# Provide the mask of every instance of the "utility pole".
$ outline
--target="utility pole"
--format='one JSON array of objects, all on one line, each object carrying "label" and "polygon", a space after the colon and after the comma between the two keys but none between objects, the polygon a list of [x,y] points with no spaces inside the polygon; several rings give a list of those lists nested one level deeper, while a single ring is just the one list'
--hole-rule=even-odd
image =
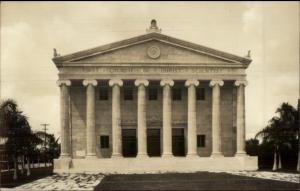
[{"label": "utility pole", "polygon": [[300,172],[300,97],[298,100],[298,129],[299,127],[298,132],[298,158],[297,167],[297,171]]},{"label": "utility pole", "polygon": [[41,126],[45,127],[43,128],[44,132],[44,145],[45,159],[44,164],[45,162],[45,168],[46,166],[46,161],[47,163],[46,156],[46,133],[48,129],[47,130],[47,126],[51,125],[49,124],[43,123],[45,124],[41,124]]},{"label": "utility pole", "polygon": [[[298,122],[298,129],[299,127],[298,132],[298,154],[297,169],[296,169],[299,173],[300,171],[300,83],[299,86],[299,90],[298,105],[298,119],[297,124]],[[298,6],[299,16],[300,19],[300,2],[298,2]],[[299,67],[299,75],[300,73],[300,57],[299,59],[299,63],[298,61]],[[300,30],[299,30],[300,28],[298,28],[299,34],[298,34],[300,38]],[[300,25],[300,21],[299,19],[299,23]],[[299,41],[300,43],[300,39],[299,37]],[[299,24],[298,27],[300,26]],[[299,80],[300,82],[300,77]]]}]

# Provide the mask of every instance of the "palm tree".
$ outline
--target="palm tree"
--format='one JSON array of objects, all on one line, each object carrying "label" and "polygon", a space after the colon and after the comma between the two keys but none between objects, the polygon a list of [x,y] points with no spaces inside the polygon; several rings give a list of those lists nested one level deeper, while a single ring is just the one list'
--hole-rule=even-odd
[{"label": "palm tree", "polygon": [[292,106],[287,103],[283,103],[276,111],[279,115],[279,117],[273,117],[269,122],[268,126],[263,129],[259,132],[257,133],[256,137],[260,137],[263,139],[263,143],[267,143],[273,145],[274,151],[273,149],[274,155],[274,157],[273,170],[277,170],[281,168],[282,167],[281,158],[281,150],[285,148],[291,148],[291,144],[293,140],[297,139],[297,131],[299,130],[297,126],[298,117],[298,113],[296,109]]},{"label": "palm tree", "polygon": [[2,123],[1,128],[5,129],[5,135],[3,136],[7,137],[7,140],[5,144],[5,149],[8,155],[13,159],[14,163],[14,179],[17,179],[17,160],[19,156],[25,157],[24,156],[26,153],[28,156],[28,151],[31,144],[30,145],[32,134],[31,129],[26,116],[21,112],[23,111],[19,111],[17,104],[14,100],[9,99],[4,101],[0,104],[0,112],[4,119]]},{"label": "palm tree", "polygon": [[258,156],[259,152],[259,140],[251,138],[252,139],[246,140],[246,151],[248,155],[253,156]]},{"label": "palm tree", "polygon": [[36,150],[36,146],[39,144],[40,144],[41,141],[35,134],[31,133],[26,139],[26,146],[24,148],[24,155],[26,156],[27,166],[26,165],[27,169],[27,176],[31,175],[30,174],[30,160],[33,160]]}]

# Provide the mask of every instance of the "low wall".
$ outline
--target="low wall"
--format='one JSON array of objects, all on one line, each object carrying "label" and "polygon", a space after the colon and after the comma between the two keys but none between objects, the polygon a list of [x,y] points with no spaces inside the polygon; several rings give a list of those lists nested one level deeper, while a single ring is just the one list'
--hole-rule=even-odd
[{"label": "low wall", "polygon": [[67,161],[60,161],[59,159],[55,161],[55,167],[54,172],[61,173],[61,172],[74,173],[96,173],[113,174],[148,173],[182,172],[192,172],[212,170],[258,170],[258,164],[257,157],[244,156],[242,157],[197,157],[193,158],[179,157],[162,158],[158,157],[144,158],[119,158],[97,159],[73,159],[67,164],[63,164]]}]

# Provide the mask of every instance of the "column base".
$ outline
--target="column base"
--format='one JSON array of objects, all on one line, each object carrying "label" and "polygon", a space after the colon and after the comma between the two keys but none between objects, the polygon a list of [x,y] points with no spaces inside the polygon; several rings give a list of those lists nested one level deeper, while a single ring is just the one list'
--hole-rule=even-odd
[{"label": "column base", "polygon": [[72,166],[72,160],[70,156],[68,155],[61,155],[58,159],[54,159],[54,168],[57,169],[70,169]]},{"label": "column base", "polygon": [[59,158],[57,159],[60,159],[71,158],[69,154],[65,153],[61,153]]},{"label": "column base", "polygon": [[162,156],[162,158],[169,158],[173,157],[173,154],[171,153],[163,153]]},{"label": "column base", "polygon": [[148,154],[146,153],[138,153],[136,157],[137,158],[149,158]]},{"label": "column base", "polygon": [[185,156],[188,158],[196,158],[200,156],[196,153],[189,153]]},{"label": "column base", "polygon": [[111,158],[123,158],[123,156],[119,153],[115,153],[111,155]]},{"label": "column base", "polygon": [[224,155],[220,152],[216,153],[212,153],[210,157],[216,158],[217,157],[224,157]]},{"label": "column base", "polygon": [[98,157],[97,158],[96,154],[88,154],[84,157],[87,159],[97,159]]},{"label": "column base", "polygon": [[233,156],[238,157],[243,157],[247,156],[247,153],[243,151],[240,151],[238,152]]}]

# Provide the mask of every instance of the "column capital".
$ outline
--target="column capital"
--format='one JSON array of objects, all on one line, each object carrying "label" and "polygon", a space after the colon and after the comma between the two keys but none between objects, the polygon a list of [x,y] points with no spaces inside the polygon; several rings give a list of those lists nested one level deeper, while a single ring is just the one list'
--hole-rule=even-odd
[{"label": "column capital", "polygon": [[224,81],[222,80],[211,80],[209,84],[210,87],[212,87],[216,85],[223,86],[224,85]]},{"label": "column capital", "polygon": [[83,85],[86,86],[90,84],[94,86],[97,86],[98,82],[97,84],[97,80],[88,79],[84,79],[86,80],[83,80]]},{"label": "column capital", "polygon": [[59,79],[58,81],[57,79],[57,85],[60,86],[64,84],[67,86],[70,86],[71,85],[71,81],[69,80],[63,80]]},{"label": "column capital", "polygon": [[123,81],[120,79],[113,79],[109,80],[109,86],[115,86],[113,85],[123,86]]},{"label": "column capital", "polygon": [[236,80],[234,84],[235,86],[239,86],[242,85],[247,86],[248,85],[248,81],[246,80]]},{"label": "column capital", "polygon": [[160,81],[160,86],[164,86],[169,85],[170,86],[174,86],[174,81],[170,79],[164,79]]},{"label": "column capital", "polygon": [[136,80],[135,81],[135,86],[140,86],[141,85],[148,86],[149,85],[149,81],[145,79],[138,79]]},{"label": "column capital", "polygon": [[185,86],[188,87],[192,85],[197,86],[199,85],[199,81],[196,79],[189,79],[185,81]]}]

